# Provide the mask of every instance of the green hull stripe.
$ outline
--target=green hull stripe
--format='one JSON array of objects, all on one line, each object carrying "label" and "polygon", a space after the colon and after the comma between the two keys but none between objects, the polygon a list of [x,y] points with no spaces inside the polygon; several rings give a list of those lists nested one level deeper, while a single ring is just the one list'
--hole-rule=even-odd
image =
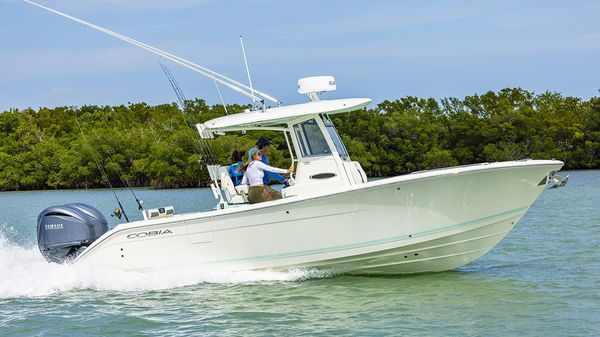
[{"label": "green hull stripe", "polygon": [[218,260],[207,262],[207,264],[214,264],[238,262],[249,261],[257,261],[309,255],[332,252],[337,251],[371,246],[386,243],[394,242],[430,235],[455,229],[480,222],[491,220],[498,218],[504,217],[513,213],[517,213],[528,210],[529,206],[524,206],[492,215],[456,224],[438,228],[414,233],[409,238],[408,234],[380,239],[360,242],[329,247],[304,250],[300,251],[282,253],[265,255],[234,259]]}]

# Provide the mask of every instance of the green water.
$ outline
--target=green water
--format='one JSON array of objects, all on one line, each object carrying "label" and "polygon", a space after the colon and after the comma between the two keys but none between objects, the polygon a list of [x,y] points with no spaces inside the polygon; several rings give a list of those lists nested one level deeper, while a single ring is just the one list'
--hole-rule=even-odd
[{"label": "green water", "polygon": [[[561,172],[572,176],[565,188],[545,191],[515,228],[496,248],[474,263],[449,272],[396,277],[333,276],[310,270],[298,270],[285,273],[253,272],[197,274],[192,271],[145,274],[53,265],[44,262],[35,246],[35,220],[39,211],[50,205],[80,201],[90,203],[108,215],[115,206],[110,191],[76,191],[0,193],[0,336],[235,336],[316,336],[600,336],[600,171]],[[135,190],[150,208],[173,204],[178,213],[211,208],[211,191],[203,189],[169,191]],[[138,217],[131,196],[124,190],[118,193],[127,205],[130,217]]]}]

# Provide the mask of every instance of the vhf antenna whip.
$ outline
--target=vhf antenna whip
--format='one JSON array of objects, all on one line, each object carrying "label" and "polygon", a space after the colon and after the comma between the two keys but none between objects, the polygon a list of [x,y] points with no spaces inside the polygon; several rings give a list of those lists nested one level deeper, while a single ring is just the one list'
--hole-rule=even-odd
[{"label": "vhf antenna whip", "polygon": [[[245,65],[246,70],[249,84],[250,88],[251,94],[254,95],[254,92],[252,83],[248,64],[244,45],[243,41],[243,37],[241,35],[239,36],[240,40],[241,48]],[[256,100],[252,97],[253,102],[253,106],[256,107]],[[264,108],[264,100],[262,100],[263,106]]]},{"label": "vhf antenna whip", "polygon": [[223,98],[217,82],[213,77],[214,84],[219,96],[226,115],[228,114],[227,108]]}]

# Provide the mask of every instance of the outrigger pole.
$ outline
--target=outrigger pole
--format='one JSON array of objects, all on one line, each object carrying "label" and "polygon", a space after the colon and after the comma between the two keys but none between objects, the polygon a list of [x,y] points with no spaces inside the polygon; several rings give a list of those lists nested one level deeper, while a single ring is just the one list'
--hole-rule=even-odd
[{"label": "outrigger pole", "polygon": [[237,92],[250,98],[254,101],[259,101],[264,102],[265,99],[281,105],[281,101],[254,88],[249,87],[232,79],[189,61],[131,38],[69,15],[28,0],[22,0],[28,3],[46,10],[109,35],[163,57],[208,77]]}]

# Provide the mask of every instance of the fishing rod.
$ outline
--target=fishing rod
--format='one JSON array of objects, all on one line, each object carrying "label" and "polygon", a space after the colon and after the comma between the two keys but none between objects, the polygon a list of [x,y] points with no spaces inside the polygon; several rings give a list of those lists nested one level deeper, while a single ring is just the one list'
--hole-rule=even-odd
[{"label": "fishing rod", "polygon": [[[127,181],[124,180],[122,176],[123,176],[123,172],[117,164],[118,175],[122,183],[123,184],[127,187],[132,194],[138,206],[138,210],[140,210],[140,211],[144,210],[143,201],[144,200],[139,199]],[[110,157],[111,159],[112,161],[112,157]]]},{"label": "fishing rod", "polygon": [[[133,196],[138,206],[138,210],[142,211],[144,209],[143,204],[143,200],[139,199],[127,181],[123,179],[124,172],[121,170],[120,165],[119,165],[113,160],[113,156],[106,150],[104,150],[109,159],[117,164],[116,169],[118,171],[117,174],[123,186],[127,187]],[[95,137],[100,138],[97,133],[93,130]]]},{"label": "fishing rod", "polygon": [[159,64],[161,67],[166,76],[174,91],[180,104],[181,110],[185,111],[187,99],[173,76],[169,70],[163,63],[159,61]]},{"label": "fishing rod", "polygon": [[118,39],[136,46],[163,57],[208,77],[233,90],[254,100],[260,101],[264,104],[265,99],[281,105],[283,103],[272,96],[253,88],[251,88],[239,82],[192,62],[149,45],[115,32],[80,19],[28,0],[22,0],[28,3],[61,16],[109,35]]},{"label": "fishing rod", "polygon": [[85,134],[82,129],[78,118],[76,118],[76,122],[79,129],[82,135],[85,144],[90,150],[91,156],[97,166],[103,177],[106,181],[118,204],[119,208],[115,209],[112,215],[116,216],[117,218],[121,219],[121,214],[124,215],[127,222],[130,222],[122,205],[106,173],[99,160],[95,155],[91,146],[87,140]]},{"label": "fishing rod", "polygon": [[[211,180],[210,186],[214,196],[219,198],[221,206],[223,203],[223,197],[222,193],[218,192],[219,185],[216,177],[213,178],[212,170],[209,166],[213,167],[218,166],[217,162],[210,148],[210,145],[206,139],[200,137],[200,139],[196,138],[196,142],[197,149],[200,154],[200,164],[205,164],[209,172],[209,176]],[[166,66],[159,62],[161,67],[173,89],[182,107],[182,111],[185,112],[188,102],[185,98],[185,96],[179,85],[171,73]],[[216,79],[214,82],[226,115],[227,113],[227,109],[216,81]],[[182,113],[182,117],[187,124],[194,129],[194,125],[186,117],[185,113]],[[253,99],[253,105],[255,105],[255,101]],[[265,107],[263,101],[263,109]]]},{"label": "fishing rod", "polygon": [[[161,67],[173,89],[182,107],[182,110],[185,111],[187,104],[187,100],[185,96],[178,83],[172,74],[165,65],[160,62],[159,63]],[[211,165],[217,165],[216,159],[213,154],[208,143],[206,139],[200,138],[200,141],[196,137],[196,148],[201,153],[202,159],[206,164]],[[190,127],[194,128],[194,125],[185,118],[185,114],[181,116]],[[222,103],[226,113],[228,112],[225,105],[223,101]],[[217,89],[220,96],[220,92],[217,85]]]},{"label": "fishing rod", "polygon": [[[183,92],[174,77],[165,65],[160,62],[159,63],[161,67],[173,89],[180,103],[182,112],[186,110],[187,105],[185,96]],[[208,158],[213,159],[209,147],[207,151],[207,147],[206,144],[203,144],[202,140],[198,140],[198,138],[195,138],[196,140],[195,144],[196,150],[202,154],[202,158]],[[187,125],[193,128],[194,127],[192,123],[186,119],[185,114],[183,114],[182,117]]]}]

